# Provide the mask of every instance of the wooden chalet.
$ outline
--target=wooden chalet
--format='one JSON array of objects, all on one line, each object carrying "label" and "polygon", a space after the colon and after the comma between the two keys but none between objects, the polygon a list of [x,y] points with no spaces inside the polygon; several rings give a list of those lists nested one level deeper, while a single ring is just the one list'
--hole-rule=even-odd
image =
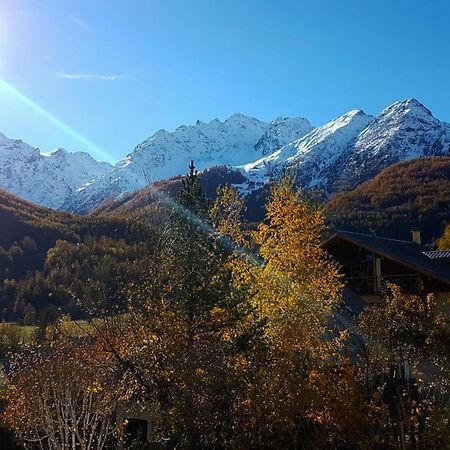
[{"label": "wooden chalet", "polygon": [[419,232],[413,232],[413,240],[405,241],[346,231],[338,231],[321,245],[340,265],[345,278],[347,295],[354,300],[357,296],[367,304],[379,302],[384,288],[387,283],[393,283],[399,286],[406,293],[425,295],[431,292],[435,294],[438,304],[444,304],[444,300],[450,298],[450,251],[428,251],[421,245]]}]

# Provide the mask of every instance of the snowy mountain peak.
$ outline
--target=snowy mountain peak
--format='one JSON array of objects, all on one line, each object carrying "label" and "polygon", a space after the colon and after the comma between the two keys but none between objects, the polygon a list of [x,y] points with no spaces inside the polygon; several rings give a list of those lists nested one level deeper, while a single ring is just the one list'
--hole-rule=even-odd
[{"label": "snowy mountain peak", "polygon": [[253,189],[263,186],[269,178],[275,178],[287,170],[304,187],[320,188],[329,193],[345,189],[351,189],[361,182],[371,178],[388,166],[402,160],[431,155],[450,155],[450,125],[436,119],[427,108],[414,98],[400,102],[396,102],[385,109],[376,117],[368,116],[361,110],[353,110],[312,131],[302,138],[259,160],[241,167],[243,175],[247,177],[248,183],[244,190]]},{"label": "snowy mountain peak", "polygon": [[351,110],[339,117],[337,118],[340,119],[345,118],[351,120],[356,117],[362,117],[366,116],[366,115],[363,110],[359,109],[354,109],[352,110]]},{"label": "snowy mountain peak", "polygon": [[343,154],[354,140],[356,135],[361,131],[371,122],[372,118],[360,110],[352,110],[318,128],[314,129],[304,136],[285,146],[273,153],[255,162],[241,166],[241,168],[249,179],[250,184],[255,188],[260,187],[270,179],[280,177],[284,171],[294,169],[298,177],[311,186],[317,184],[326,176],[325,172],[327,168]]},{"label": "snowy mountain peak", "polygon": [[431,120],[435,122],[440,122],[439,120],[434,118],[431,111],[416,99],[412,98],[404,101],[398,101],[389,106],[380,113],[378,117],[380,121],[384,119],[391,121],[403,121],[406,119],[414,121],[427,121]]},{"label": "snowy mountain peak", "polygon": [[39,150],[27,144],[20,140],[16,139],[10,139],[2,133],[0,139],[0,159],[22,157],[35,157],[39,155]]},{"label": "snowy mountain peak", "polygon": [[342,162],[342,172],[340,176],[340,181],[335,184],[335,189],[347,188],[355,186],[362,180],[368,179],[375,175],[389,165],[400,161],[423,156],[449,154],[450,144],[450,125],[435,118],[427,108],[414,98],[394,103],[382,111],[370,124],[365,130],[358,135],[348,160]]},{"label": "snowy mountain peak", "polygon": [[198,121],[193,125],[179,127],[172,132],[161,130],[140,144],[109,173],[79,190],[76,199],[65,207],[69,209],[87,210],[108,198],[114,198],[138,189],[152,181],[160,180],[185,173],[191,160],[195,161],[196,167],[201,170],[217,165],[226,165],[237,166],[256,159],[279,148],[311,131],[312,125],[304,118],[283,119],[271,124],[238,112],[223,121],[215,119],[207,123]]},{"label": "snowy mountain peak", "polygon": [[63,148],[57,148],[49,152],[41,152],[41,155],[48,157],[50,157],[52,156],[61,158],[66,156],[69,152]]},{"label": "snowy mountain peak", "polygon": [[1,133],[0,138],[0,187],[24,198],[39,204],[59,209],[68,199],[78,187],[112,169],[109,164],[95,161],[88,153],[81,152],[71,153],[64,149],[60,148],[47,153],[42,153],[37,149],[19,140],[10,139]]},{"label": "snowy mountain peak", "polygon": [[299,117],[298,118],[278,117],[270,123],[270,127],[261,137],[255,145],[255,149],[263,156],[268,155],[275,150],[279,149],[292,142],[304,136],[314,129],[313,127],[307,119]]},{"label": "snowy mountain peak", "polygon": [[251,120],[258,120],[252,117],[248,116],[247,116],[241,113],[237,112],[235,113],[233,113],[227,120],[226,118],[226,122],[228,121]]},{"label": "snowy mountain peak", "polygon": [[332,133],[344,127],[348,130],[348,126],[352,127],[352,129],[359,129],[362,125],[366,126],[370,122],[373,117],[365,114],[362,110],[358,109],[354,109],[334,119],[322,126],[317,129],[322,136],[325,132],[328,133]]},{"label": "snowy mountain peak", "polygon": [[86,153],[71,153],[61,148],[45,154],[21,141],[9,139],[0,133],[0,187],[41,204],[85,213],[108,199],[120,197],[129,192],[137,190],[150,182],[165,179],[185,173],[192,159],[199,170],[224,165],[234,167],[246,181],[238,186],[246,193],[264,186],[269,179],[277,177],[287,171],[305,188],[318,188],[329,194],[344,189],[349,189],[374,176],[386,167],[396,162],[421,156],[450,154],[450,125],[440,121],[415,98],[393,103],[374,118],[360,109],[351,110],[317,128],[313,127],[307,119],[300,117],[277,117],[269,123],[237,112],[225,120],[214,119],[208,122],[198,121],[190,125],[181,125],[173,131],[160,130],[138,145],[121,161],[112,168],[108,164],[97,162]]},{"label": "snowy mountain peak", "polygon": [[409,99],[395,102],[387,108],[382,112],[389,110],[391,111],[396,110],[394,111],[417,112],[422,113],[426,115],[432,116],[431,111],[415,98],[411,98]]}]

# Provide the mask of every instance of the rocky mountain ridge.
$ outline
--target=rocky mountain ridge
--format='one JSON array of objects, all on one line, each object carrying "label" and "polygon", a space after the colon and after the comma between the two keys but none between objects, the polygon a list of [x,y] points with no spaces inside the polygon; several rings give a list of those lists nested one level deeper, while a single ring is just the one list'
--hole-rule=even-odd
[{"label": "rocky mountain ridge", "polygon": [[192,159],[200,171],[224,165],[229,173],[237,172],[232,181],[245,195],[251,195],[287,172],[303,189],[319,189],[326,197],[336,192],[352,189],[361,183],[372,178],[387,167],[398,162],[425,156],[445,156],[450,154],[450,124],[440,121],[415,98],[391,104],[376,116],[369,115],[359,109],[352,110],[315,129],[307,119],[282,117],[266,122],[237,113],[223,121],[215,119],[207,123],[199,121],[190,126],[183,125],[171,132],[160,130],[137,146],[122,160],[113,167],[97,162],[84,153],[69,153],[61,149],[49,154],[43,154],[20,141],[9,140],[3,134],[0,139],[0,187],[39,204],[74,212],[87,213],[108,200],[119,199],[131,192],[137,191],[152,182],[165,180],[185,173]]},{"label": "rocky mountain ridge", "polygon": [[110,164],[103,162],[98,162],[87,153],[83,152],[77,152],[71,153],[62,148],[46,153],[41,153],[39,149],[33,147],[18,139],[10,139],[0,132],[0,189],[4,189],[25,199],[41,205],[57,209],[61,208],[74,194],[77,188],[102,175],[113,168]]}]

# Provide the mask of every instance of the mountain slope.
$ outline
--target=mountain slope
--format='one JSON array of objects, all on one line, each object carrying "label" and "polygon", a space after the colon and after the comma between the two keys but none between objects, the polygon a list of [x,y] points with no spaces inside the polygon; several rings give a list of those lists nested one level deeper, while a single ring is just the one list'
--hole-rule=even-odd
[{"label": "mountain slope", "polygon": [[[169,179],[151,183],[138,191],[126,194],[118,199],[112,199],[103,203],[90,214],[93,215],[110,215],[129,218],[137,218],[146,221],[148,217],[152,217],[160,213],[164,215],[164,210],[167,210],[167,205],[170,207],[171,202],[176,196],[182,185],[183,176],[178,176]],[[234,185],[244,182],[242,174],[238,171],[226,166],[217,166],[210,169],[206,169],[198,174],[199,179],[199,183],[203,193],[211,200],[215,199],[218,186],[219,187],[227,184]]]},{"label": "mountain slope", "polygon": [[0,133],[0,188],[6,190],[23,198],[48,207],[59,208],[72,195],[75,190],[89,181],[109,171],[112,167],[107,163],[95,161],[88,153],[80,152],[70,153],[63,149],[58,149],[52,152],[41,154],[39,150],[19,140],[10,139]]},{"label": "mountain slope", "polygon": [[419,228],[422,232],[425,242],[430,242],[435,238],[441,236],[446,223],[450,221],[450,157],[424,157],[401,162],[386,168],[373,179],[362,184],[352,191],[338,193],[334,195],[326,205],[326,212],[332,228],[365,232],[374,231],[378,234],[406,240],[410,239],[410,232],[412,228]]},{"label": "mountain slope", "polygon": [[320,189],[328,194],[353,188],[362,182],[373,177],[385,168],[397,162],[423,156],[442,155],[450,155],[450,125],[435,118],[430,111],[414,98],[401,102],[396,102],[384,110],[377,117],[371,117],[358,110],[352,111],[312,131],[307,135],[267,156],[248,164],[241,166],[242,173],[248,180],[241,189],[251,191],[262,187],[269,179],[278,177],[287,171],[302,187]]},{"label": "mountain slope", "polygon": [[122,239],[131,228],[137,233],[143,226],[106,215],[101,217],[91,216],[82,216],[50,209],[32,203],[0,189],[0,222],[1,226],[0,241],[0,247],[7,249],[27,236],[35,240],[44,253],[59,239],[63,239],[75,242],[83,237],[104,235]]},{"label": "mountain slope", "polygon": [[111,168],[81,153],[71,154],[61,150],[45,155],[20,141],[12,141],[0,135],[0,186],[23,197],[44,205],[86,214],[108,200],[120,200],[154,181],[160,181],[182,175],[192,159],[200,171],[214,167],[227,166],[231,172],[240,171],[239,182],[234,182],[244,195],[261,199],[269,180],[278,178],[286,172],[305,190],[313,189],[326,198],[336,192],[353,189],[361,183],[372,178],[391,164],[418,157],[450,155],[450,125],[435,118],[430,111],[414,98],[400,102],[396,102],[374,117],[359,110],[353,110],[315,129],[304,118],[279,118],[269,123],[241,114],[235,114],[223,122],[216,119],[208,123],[198,121],[193,126],[181,126],[172,132],[161,130],[136,147],[127,157]]},{"label": "mountain slope", "polygon": [[[199,174],[200,182],[205,190],[213,197],[215,188],[218,182],[227,182],[237,187],[247,198],[247,206],[246,216],[251,220],[259,220],[264,214],[264,205],[268,190],[269,180],[279,178],[285,171],[294,177],[300,186],[316,198],[326,199],[335,192],[353,188],[363,182],[372,178],[392,164],[413,158],[449,154],[449,125],[433,117],[430,111],[413,98],[402,102],[397,102],[384,110],[376,117],[369,116],[360,110],[354,110],[313,130],[304,136],[272,153],[261,158],[254,162],[234,168],[218,167]],[[162,190],[166,194],[170,194],[179,183],[176,179],[150,186],[145,190],[108,205],[111,210],[119,209],[124,212],[133,214],[144,205],[154,203],[154,196],[149,194],[156,189]],[[361,221],[361,230],[368,231],[367,226]],[[434,233],[440,227],[435,224],[432,228]],[[402,188],[399,184],[396,188],[401,192]],[[426,160],[424,160],[424,169],[426,173]],[[353,207],[358,211],[356,203]],[[376,223],[371,228],[376,229]],[[370,214],[377,214],[372,210]]]},{"label": "mountain slope", "polygon": [[415,99],[411,99],[401,102],[396,102],[381,112],[358,137],[348,158],[340,162],[339,167],[343,169],[334,183],[332,190],[337,191],[352,188],[364,181],[373,177],[383,169],[397,162],[424,156],[435,156],[450,155],[450,124],[440,121],[432,115],[431,111]]},{"label": "mountain slope", "polygon": [[161,130],[139,145],[122,161],[117,164],[112,171],[80,189],[72,200],[65,205],[66,209],[79,212],[86,212],[94,208],[104,200],[118,198],[131,191],[136,191],[152,181],[157,181],[183,174],[191,161],[195,161],[196,167],[200,170],[219,165],[239,165],[260,157],[264,154],[271,152],[310,131],[312,127],[306,119],[298,118],[280,118],[270,123],[240,114],[235,114],[223,122],[216,119],[208,123],[198,122],[192,126],[181,126],[171,133]]},{"label": "mountain slope", "polygon": [[271,154],[253,163],[243,165],[241,168],[251,190],[264,186],[269,180],[279,178],[286,170],[304,186],[313,187],[322,187],[328,180],[330,169],[337,160],[343,157],[359,133],[371,122],[372,118],[360,110],[354,110],[312,131],[305,136],[293,142]]},{"label": "mountain slope", "polygon": [[[56,211],[33,204],[0,189],[0,321],[17,321],[32,324],[37,318],[46,321],[50,313],[53,320],[61,314],[68,313],[75,317],[84,317],[87,311],[78,304],[91,296],[92,302],[103,301],[114,304],[114,298],[119,299],[124,284],[137,279],[139,266],[136,262],[141,262],[144,255],[150,254],[157,231],[147,225],[118,217],[104,216],[80,216]],[[28,317],[27,310],[32,312],[33,318]]]},{"label": "mountain slope", "polygon": [[255,145],[255,149],[263,155],[267,155],[280,148],[298,139],[307,134],[314,129],[306,118],[291,118],[285,117],[283,118],[279,117],[272,122],[269,128],[261,137]]}]

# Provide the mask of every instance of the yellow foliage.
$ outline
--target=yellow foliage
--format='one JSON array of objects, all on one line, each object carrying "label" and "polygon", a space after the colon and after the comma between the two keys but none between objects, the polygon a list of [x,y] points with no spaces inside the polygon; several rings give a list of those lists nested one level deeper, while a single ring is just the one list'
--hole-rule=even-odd
[{"label": "yellow foliage", "polygon": [[438,239],[438,248],[441,250],[449,250],[450,248],[450,224],[448,225],[447,225],[444,231],[444,233],[442,237]]},{"label": "yellow foliage", "polygon": [[337,304],[342,286],[338,269],[331,259],[320,247],[322,233],[324,229],[324,219],[322,210],[313,206],[301,197],[300,192],[295,192],[286,179],[273,189],[267,207],[266,220],[260,224],[253,236],[265,264],[254,269],[256,282],[258,287],[254,300],[257,308],[268,321],[267,332],[271,339],[286,348],[293,350],[316,351],[317,340],[322,338],[327,321],[333,309]]}]

